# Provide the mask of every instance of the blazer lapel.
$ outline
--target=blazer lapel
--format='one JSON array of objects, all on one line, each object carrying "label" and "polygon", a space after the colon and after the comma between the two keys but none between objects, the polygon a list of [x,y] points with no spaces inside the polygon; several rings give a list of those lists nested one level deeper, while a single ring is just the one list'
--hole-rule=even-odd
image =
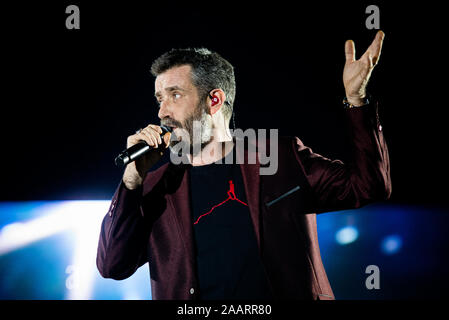
[{"label": "blazer lapel", "polygon": [[182,179],[179,186],[169,199],[172,205],[172,210],[178,224],[179,230],[183,239],[183,243],[187,254],[191,263],[192,269],[194,265],[194,257],[193,259],[194,252],[193,229],[193,220],[191,209],[190,189],[189,176],[189,170],[186,170],[186,167],[184,167],[177,173],[182,175]]},{"label": "blazer lapel", "polygon": [[[241,170],[249,208],[252,221],[255,232],[257,243],[260,251],[261,246],[260,237],[260,210],[259,206],[260,200],[260,174],[259,176],[260,164],[258,158],[256,154],[256,164],[248,164],[247,157],[242,160],[241,157],[242,155],[237,154],[239,161]],[[245,150],[245,156],[249,155]]]}]

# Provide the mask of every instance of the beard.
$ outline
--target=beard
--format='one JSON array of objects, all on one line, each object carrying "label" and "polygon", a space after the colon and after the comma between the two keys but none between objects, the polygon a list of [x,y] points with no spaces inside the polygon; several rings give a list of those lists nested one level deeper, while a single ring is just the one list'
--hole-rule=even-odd
[{"label": "beard", "polygon": [[207,110],[207,106],[205,102],[199,102],[193,111],[189,114],[183,122],[178,121],[174,119],[166,118],[161,121],[161,125],[176,127],[172,134],[169,147],[172,152],[180,155],[186,153],[186,152],[194,156],[200,152],[212,141],[213,131],[213,125],[211,120],[206,111]]}]

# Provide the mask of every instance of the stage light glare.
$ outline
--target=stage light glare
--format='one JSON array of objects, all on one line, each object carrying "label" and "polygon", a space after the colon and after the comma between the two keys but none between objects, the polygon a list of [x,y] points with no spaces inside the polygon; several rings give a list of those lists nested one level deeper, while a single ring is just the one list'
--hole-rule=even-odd
[{"label": "stage light glare", "polygon": [[122,299],[125,300],[143,300],[145,299],[141,297],[139,293],[135,291],[129,290],[130,291],[126,291]]},{"label": "stage light glare", "polygon": [[401,249],[402,245],[402,238],[398,235],[390,235],[386,237],[382,241],[381,245],[381,249],[384,254],[389,255],[395,254]]},{"label": "stage light glare", "polygon": [[68,229],[75,229],[85,227],[92,223],[96,224],[98,234],[101,219],[107,212],[109,201],[52,201],[40,205],[34,209],[40,217],[29,221],[12,223],[5,226],[0,230],[0,256],[12,251],[18,249],[31,243]]},{"label": "stage light glare", "polygon": [[79,300],[90,299],[96,270],[96,252],[101,224],[102,219],[107,213],[111,201],[53,201],[38,205],[33,209],[39,217],[25,222],[15,222],[4,226],[0,231],[0,256],[30,244],[34,242],[60,232],[67,231],[73,232],[75,239],[75,250],[71,266],[67,266],[66,271],[68,278],[66,282],[66,299],[75,299]]},{"label": "stage light glare", "polygon": [[337,243],[341,245],[345,245],[354,242],[358,237],[358,231],[355,227],[351,226],[347,226],[343,228],[342,228],[338,231],[337,232],[335,236]]}]

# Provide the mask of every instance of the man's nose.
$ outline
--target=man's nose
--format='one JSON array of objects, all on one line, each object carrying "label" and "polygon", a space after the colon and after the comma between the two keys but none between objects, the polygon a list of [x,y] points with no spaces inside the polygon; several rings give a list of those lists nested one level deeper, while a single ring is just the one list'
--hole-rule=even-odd
[{"label": "man's nose", "polygon": [[171,115],[170,113],[170,109],[167,102],[163,101],[164,102],[161,102],[158,113],[158,117],[161,119],[172,116]]}]

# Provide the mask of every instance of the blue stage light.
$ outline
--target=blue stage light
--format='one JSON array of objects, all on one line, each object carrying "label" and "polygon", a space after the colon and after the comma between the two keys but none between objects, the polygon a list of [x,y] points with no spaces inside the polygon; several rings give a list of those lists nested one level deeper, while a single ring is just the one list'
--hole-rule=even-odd
[{"label": "blue stage light", "polygon": [[389,255],[397,253],[401,248],[402,246],[402,238],[398,235],[390,235],[386,237],[382,241],[381,245],[381,249],[383,253]]},{"label": "blue stage light", "polygon": [[[151,299],[148,265],[140,269],[130,278],[119,282],[109,279],[102,279],[96,267],[96,257],[98,241],[103,217],[107,214],[110,204],[109,200],[102,201],[64,201],[0,203],[0,265],[12,257],[16,259],[29,259],[29,265],[33,264],[34,271],[42,277],[40,281],[56,287],[55,291],[60,293],[55,299],[83,300],[94,299],[109,299],[110,295],[109,291],[116,292],[112,299]],[[40,262],[49,257],[55,261],[64,260],[62,253],[48,248],[37,252],[44,253],[42,257],[38,254],[30,256],[25,249],[32,246],[39,248],[39,244],[49,245],[43,240],[51,238],[57,234],[66,234],[71,241],[60,246],[64,250],[64,254],[71,256],[61,270],[56,268],[57,274],[49,274],[44,270],[45,266]],[[0,283],[0,298],[17,299],[27,295],[37,299],[44,294],[38,290],[45,290],[45,285],[32,290],[37,293],[22,292],[20,288],[6,292],[2,287],[3,279]],[[15,268],[6,269],[9,275],[14,274]]]},{"label": "blue stage light", "polygon": [[345,245],[354,242],[358,237],[358,229],[352,226],[348,226],[343,228],[342,228],[338,231],[337,232],[335,236],[337,242],[341,245]]}]

